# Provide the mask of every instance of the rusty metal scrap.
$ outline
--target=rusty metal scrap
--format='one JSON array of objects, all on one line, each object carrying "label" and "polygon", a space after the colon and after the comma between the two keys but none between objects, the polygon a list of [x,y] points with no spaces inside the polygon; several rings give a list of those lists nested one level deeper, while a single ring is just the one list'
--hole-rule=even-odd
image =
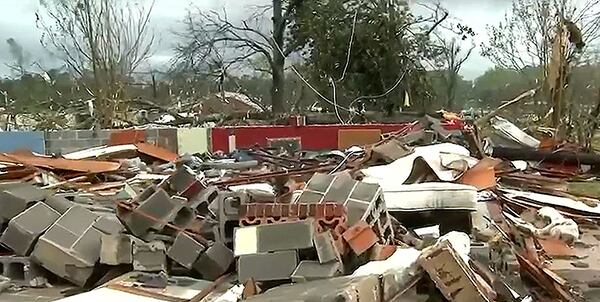
[{"label": "rusty metal scrap", "polygon": [[34,166],[39,168],[54,169],[68,171],[72,171],[88,173],[103,173],[116,171],[120,168],[121,164],[116,162],[89,160],[72,160],[61,158],[56,158],[45,156],[39,156],[32,154],[14,154],[4,153],[0,155],[0,162],[4,162],[16,164],[22,164],[26,166]]},{"label": "rusty metal scrap", "polygon": [[177,160],[179,156],[175,153],[166,149],[147,143],[136,143],[135,145],[139,153],[155,158],[159,159],[166,162],[173,162]]}]

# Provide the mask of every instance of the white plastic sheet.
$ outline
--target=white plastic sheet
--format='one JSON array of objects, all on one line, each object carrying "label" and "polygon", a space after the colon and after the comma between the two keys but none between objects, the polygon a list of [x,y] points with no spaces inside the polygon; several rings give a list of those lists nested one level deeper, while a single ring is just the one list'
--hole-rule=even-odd
[{"label": "white plastic sheet", "polygon": [[529,135],[507,120],[498,116],[494,116],[490,121],[492,127],[497,135],[504,139],[521,146],[532,148],[538,148],[541,142]]},{"label": "white plastic sheet", "polygon": [[389,257],[388,259],[379,261],[371,261],[359,267],[352,275],[353,277],[362,276],[366,276],[376,274],[382,274],[392,272],[396,275],[403,275],[411,269],[416,262],[421,253],[420,251],[413,248],[397,248],[396,252]]}]

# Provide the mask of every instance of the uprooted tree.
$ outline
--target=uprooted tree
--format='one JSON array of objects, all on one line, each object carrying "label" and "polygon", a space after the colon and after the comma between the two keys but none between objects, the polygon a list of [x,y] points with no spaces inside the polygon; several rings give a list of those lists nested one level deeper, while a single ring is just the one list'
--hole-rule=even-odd
[{"label": "uprooted tree", "polygon": [[[225,78],[229,68],[240,63],[246,63],[257,55],[263,56],[269,68],[257,70],[271,75],[272,79],[271,96],[271,104],[273,113],[281,113],[285,111],[284,104],[285,78],[284,70],[286,57],[291,54],[292,49],[286,48],[284,41],[287,27],[290,23],[290,17],[294,10],[304,1],[296,0],[273,0],[271,5],[256,8],[256,12],[247,19],[239,22],[233,22],[228,19],[226,12],[204,11],[198,8],[191,8],[184,22],[187,28],[179,34],[184,40],[176,48],[177,55],[176,60],[177,66],[184,70],[190,70],[194,73],[208,72],[213,74],[221,86]],[[264,14],[270,14],[272,20],[270,29],[263,29]]]},{"label": "uprooted tree", "polygon": [[[575,92],[569,89],[569,80],[574,68],[584,63],[589,63],[588,48],[593,47],[600,36],[600,0],[525,0],[523,1],[514,1],[511,12],[500,25],[488,27],[489,42],[482,44],[483,55],[491,59],[497,66],[522,72],[530,81],[530,86],[540,86],[537,102],[540,104],[548,102],[551,115],[549,124],[558,129],[559,136],[565,136],[577,121],[569,115],[579,115],[578,108],[570,100]],[[524,73],[532,68],[539,70],[539,74]],[[536,112],[541,115],[545,112]]]},{"label": "uprooted tree", "polygon": [[40,0],[41,10],[37,15],[38,25],[43,31],[42,44],[63,61],[68,70],[74,75],[78,85],[88,92],[89,98],[93,105],[93,125],[97,127],[111,127],[115,121],[127,114],[129,107],[129,100],[125,89],[133,74],[150,56],[154,37],[149,28],[149,22],[152,5],[146,6],[127,1],[113,0]]}]

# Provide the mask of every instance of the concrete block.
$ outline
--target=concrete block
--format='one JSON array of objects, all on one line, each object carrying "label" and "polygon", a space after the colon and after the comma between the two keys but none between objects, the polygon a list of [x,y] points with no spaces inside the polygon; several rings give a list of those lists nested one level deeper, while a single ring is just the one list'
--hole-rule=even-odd
[{"label": "concrete block", "polygon": [[341,254],[336,245],[333,236],[329,230],[315,235],[313,239],[315,248],[316,248],[318,257],[320,263],[336,262],[341,261]]},{"label": "concrete block", "polygon": [[167,253],[168,257],[184,267],[188,269],[192,269],[193,263],[197,260],[201,253],[205,251],[206,247],[184,232],[180,232],[175,239],[173,245],[169,248]]},{"label": "concrete block", "polygon": [[90,139],[86,140],[91,146],[99,146],[108,145],[108,140],[95,138],[94,139]]},{"label": "concrete block", "polygon": [[304,282],[335,277],[336,276],[340,276],[343,269],[342,264],[338,262],[333,262],[322,264],[317,261],[304,260],[300,262],[300,263],[293,272],[291,278],[293,282]]},{"label": "concrete block", "polygon": [[124,226],[122,224],[114,214],[103,214],[96,220],[93,226],[100,231],[106,234],[116,234],[120,233],[125,230]]},{"label": "concrete block", "polygon": [[101,238],[102,232],[97,229],[93,226],[99,216],[80,206],[73,206],[58,219],[39,239],[35,246],[31,256],[35,261],[48,270],[58,276],[81,286],[85,285],[93,273],[95,263],[99,260],[101,247]]},{"label": "concrete block", "polygon": [[133,266],[134,270],[139,271],[148,272],[167,271],[166,254],[166,249],[165,244],[161,241],[154,241],[149,243],[141,242],[133,242]]},{"label": "concrete block", "polygon": [[237,270],[238,274],[238,281],[241,283],[247,282],[251,277],[254,281],[266,281],[285,280],[289,279],[298,265],[298,255],[296,251],[277,251],[277,252],[246,255],[240,256],[238,260]]},{"label": "concrete block", "polygon": [[194,221],[196,217],[195,212],[192,208],[185,205],[188,202],[185,198],[177,196],[172,196],[172,201],[176,204],[182,205],[180,209],[169,218],[171,223],[181,228],[186,228]]},{"label": "concrete block", "polygon": [[330,175],[316,173],[310,180],[300,195],[293,203],[321,203],[334,201],[343,204],[347,209],[347,220],[349,225],[353,225],[361,221],[365,221],[370,225],[375,226],[374,230],[381,237],[380,243],[389,243],[393,238],[393,230],[388,212],[383,199],[383,192],[380,186],[375,184],[366,183],[354,180],[348,172],[343,172]]},{"label": "concrete block", "polygon": [[116,200],[130,200],[137,197],[138,196],[138,192],[134,189],[127,183],[126,183],[121,191],[114,196],[115,201]]},{"label": "concrete block", "polygon": [[46,142],[47,142],[51,140],[56,140],[60,139],[60,132],[58,131],[48,131],[44,132],[44,138]]},{"label": "concrete block", "polygon": [[234,257],[233,252],[222,243],[216,242],[208,248],[205,253],[201,255],[193,265],[193,269],[203,275],[203,279],[210,280],[215,280],[226,272],[234,261]]},{"label": "concrete block", "polygon": [[[220,191],[218,187],[214,186],[209,186],[201,192],[195,197],[191,199],[190,200],[190,204],[189,204],[192,208],[197,209],[198,209],[202,204],[204,208],[208,208],[208,206],[212,204],[218,198],[219,194]],[[214,211],[212,215],[216,215],[216,211]]]},{"label": "concrete block", "polygon": [[59,213],[44,203],[39,202],[10,220],[7,228],[0,238],[0,243],[9,248],[17,255],[24,256],[28,256],[39,236],[43,233],[60,217]]},{"label": "concrete block", "polygon": [[489,244],[485,242],[471,242],[471,246],[469,256],[474,260],[476,260],[481,263],[485,265],[489,265],[491,260],[491,252]]},{"label": "concrete block", "polygon": [[147,187],[139,194],[134,198],[133,202],[141,203],[153,195],[158,189],[156,186],[150,186],[148,187]]},{"label": "concrete block", "polygon": [[77,135],[76,134],[76,130],[65,130],[61,131],[58,131],[46,132],[50,139],[55,140],[72,140],[76,139]]},{"label": "concrete block", "polygon": [[100,259],[100,263],[111,265],[129,264],[133,264],[133,243],[136,242],[141,243],[142,241],[131,236],[123,234],[102,234],[101,239]]},{"label": "concrete block", "polygon": [[91,140],[65,140],[67,141],[63,141],[65,147],[67,148],[79,150],[85,149],[87,148],[94,147],[96,147],[92,145]]},{"label": "concrete block", "polygon": [[90,140],[94,138],[94,134],[92,130],[76,130],[76,139],[79,140]]},{"label": "concrete block", "polygon": [[196,178],[197,174],[188,167],[184,165],[177,169],[174,174],[169,177],[167,183],[170,189],[174,194],[178,195],[184,192],[188,188],[195,182],[197,181]]},{"label": "concrete block", "polygon": [[39,189],[33,186],[20,186],[0,191],[0,217],[7,219],[11,219],[26,209],[28,205],[35,202],[44,200],[46,196],[47,192],[44,190]]},{"label": "concrete block", "polygon": [[313,247],[314,225],[314,219],[310,218],[302,221],[279,223],[237,228],[234,234],[234,250],[236,256],[265,252],[280,251],[311,248]]},{"label": "concrete block", "polygon": [[64,214],[68,209],[74,205],[75,204],[71,201],[62,196],[58,195],[52,195],[47,197],[44,201],[46,204],[56,211],[61,214]]},{"label": "concrete block", "polygon": [[30,287],[38,287],[47,284],[46,274],[44,270],[36,264],[31,261],[29,257],[13,256],[0,256],[0,273],[4,276],[10,279],[11,282],[19,286]]},{"label": "concrete block", "polygon": [[218,206],[216,216],[220,226],[215,240],[230,244],[233,240],[234,229],[239,226],[239,210],[242,203],[246,201],[246,197],[243,193],[223,192],[219,194],[217,199],[213,201],[213,205],[215,202]]},{"label": "concrete block", "polygon": [[[179,200],[171,198],[164,189],[159,189],[144,201],[135,209],[131,212],[124,213],[120,213],[119,218],[132,234],[140,238],[144,238],[150,230],[162,231],[167,222],[174,220],[176,218],[180,218],[180,214],[184,215],[189,213],[189,211],[180,212],[184,206]],[[189,220],[189,215],[187,217]]]}]

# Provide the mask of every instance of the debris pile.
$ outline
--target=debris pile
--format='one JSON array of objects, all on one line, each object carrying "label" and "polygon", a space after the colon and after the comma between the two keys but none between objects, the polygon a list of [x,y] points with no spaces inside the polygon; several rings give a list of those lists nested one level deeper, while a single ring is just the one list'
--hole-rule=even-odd
[{"label": "debris pile", "polygon": [[450,113],[412,123],[398,132],[385,134],[377,144],[318,153],[292,152],[286,148],[242,150],[226,155],[197,154],[180,156],[147,143],[100,147],[55,157],[26,153],[1,154],[0,214],[3,224],[0,242],[7,253],[0,257],[3,279],[0,288],[7,291],[65,282],[90,290],[75,297],[83,299],[142,296],[167,301],[348,301],[531,301],[535,300],[574,301],[588,298],[598,286],[597,281],[600,211],[594,173],[597,154],[581,152],[576,146],[551,144],[536,139],[505,119],[493,116],[486,132]]}]

